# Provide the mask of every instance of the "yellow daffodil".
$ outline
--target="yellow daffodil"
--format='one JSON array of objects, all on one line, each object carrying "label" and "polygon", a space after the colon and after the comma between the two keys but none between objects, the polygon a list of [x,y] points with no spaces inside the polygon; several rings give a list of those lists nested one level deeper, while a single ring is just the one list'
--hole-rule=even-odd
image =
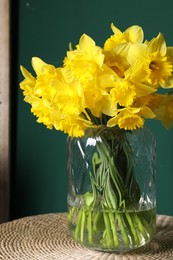
[{"label": "yellow daffodil", "polygon": [[132,105],[135,97],[136,97],[135,86],[130,82],[126,80],[121,80],[123,81],[116,82],[115,87],[111,89],[110,94],[112,99],[115,104],[117,103],[121,106],[124,107]]},{"label": "yellow daffodil", "polygon": [[164,128],[169,128],[173,126],[173,95],[164,94],[163,96],[162,94],[162,102],[161,102],[159,107],[155,108],[154,113],[155,111],[156,117],[156,119],[160,120],[163,124],[166,127]]},{"label": "yellow daffodil", "polygon": [[43,123],[47,128],[52,129],[53,127],[53,121],[50,115],[51,113],[51,107],[49,102],[41,99],[36,97],[32,99],[32,106],[31,111],[37,118],[37,122],[39,123]]},{"label": "yellow daffodil", "polygon": [[153,93],[142,97],[139,97],[137,100],[136,98],[135,105],[138,106],[143,106],[141,105],[149,107],[152,111],[154,111],[159,108],[161,104],[163,101],[163,95],[155,93]]},{"label": "yellow daffodil", "polygon": [[111,118],[108,122],[107,125],[108,127],[112,127],[118,124],[119,128],[122,128],[126,130],[135,130],[135,129],[143,127],[144,123],[144,118],[154,118],[155,116],[155,115],[148,107],[144,106],[145,107],[129,107],[117,110],[117,112],[118,112],[116,116]]},{"label": "yellow daffodil", "polygon": [[111,37],[107,39],[104,45],[104,50],[106,51],[110,51],[115,48],[119,44],[128,42],[133,43],[142,42],[143,40],[143,32],[142,28],[136,25],[132,26],[128,28],[123,32],[121,32],[117,27],[116,28],[112,22],[111,27],[111,28],[114,33]]},{"label": "yellow daffodil", "polygon": [[[172,71],[171,75],[167,78],[166,83],[165,81],[162,85],[162,88],[169,89],[167,88],[172,88],[173,86],[173,68]],[[173,47],[167,47],[167,51],[166,55],[168,59],[168,60],[173,66]]]},{"label": "yellow daffodil", "polygon": [[31,95],[33,92],[34,94],[34,89],[36,81],[36,80],[23,66],[19,67],[21,68],[21,71],[23,75],[26,78],[20,83],[20,87],[23,91],[24,96]]},{"label": "yellow daffodil", "polygon": [[117,45],[112,51],[104,51],[105,59],[105,64],[110,68],[116,73],[118,77],[123,78],[124,76],[125,71],[129,68],[129,64],[127,59],[129,50],[129,45],[125,44],[119,44],[121,45]]},{"label": "yellow daffodil", "polygon": [[105,64],[114,70],[118,76],[122,78],[124,77],[124,73],[127,69],[129,66],[128,60],[127,59],[128,53],[130,50],[131,44],[140,43],[143,41],[143,31],[141,27],[137,26],[132,26],[123,32],[122,32],[112,24],[111,27],[114,33],[105,43],[104,48],[105,60]]},{"label": "yellow daffodil", "polygon": [[92,127],[92,122],[83,118],[82,116],[73,115],[63,114],[59,114],[55,112],[53,114],[52,112],[52,117],[54,120],[54,126],[56,130],[58,130],[62,131],[72,137],[80,137],[84,135],[86,129]]},{"label": "yellow daffodil", "polygon": [[67,56],[64,60],[64,67],[68,68],[71,72],[72,76],[76,78],[81,82],[85,84],[87,82],[93,79],[102,65],[104,60],[104,55],[102,54],[102,50],[100,47],[96,46],[94,41],[88,36],[85,33],[80,39],[79,44],[75,50],[71,50],[67,52]]},{"label": "yellow daffodil", "polygon": [[[37,121],[44,124],[50,129],[54,128],[72,136],[83,136],[87,128],[105,126],[112,127],[117,126],[122,129],[129,130],[134,130],[143,126],[146,118],[154,118],[160,120],[166,128],[173,126],[173,46],[167,47],[165,39],[161,33],[156,37],[148,41],[144,41],[144,34],[142,28],[136,25],[128,28],[123,32],[112,24],[111,27],[114,34],[105,41],[104,48],[97,46],[93,39],[84,33],[75,48],[70,47],[62,67],[56,67],[43,61],[37,57],[32,58],[32,66],[35,72],[36,76],[32,76],[22,65],[21,69],[24,79],[19,85],[23,91],[25,101],[31,104],[31,112],[37,117]],[[167,93],[163,94],[158,93],[160,88],[164,88]]]},{"label": "yellow daffodil", "polygon": [[140,109],[134,109],[130,108],[132,109],[124,109],[120,110],[120,112],[116,115],[118,116],[113,117],[108,121],[107,125],[108,127],[112,127],[118,125],[120,129],[121,128],[122,128],[126,130],[134,130],[138,128],[143,127],[144,123],[144,119],[137,114],[138,112],[139,114]]},{"label": "yellow daffodil", "polygon": [[149,42],[143,44],[139,44],[131,46],[131,48],[128,54],[128,60],[131,65],[129,70],[126,71],[126,76],[129,77],[133,78],[133,80],[147,83],[154,87],[163,86],[167,87],[164,85],[169,78],[172,74],[173,68],[173,64],[172,62],[167,55],[167,52],[166,43],[162,34],[160,32],[159,35],[155,38],[154,38]]}]

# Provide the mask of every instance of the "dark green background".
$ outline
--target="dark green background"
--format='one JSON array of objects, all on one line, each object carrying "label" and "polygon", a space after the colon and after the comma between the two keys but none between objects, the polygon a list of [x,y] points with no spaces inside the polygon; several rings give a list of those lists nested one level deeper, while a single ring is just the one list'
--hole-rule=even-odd
[{"label": "dark green background", "polygon": [[[30,106],[23,101],[23,96],[18,86],[19,82],[23,79],[19,70],[19,65],[21,64],[31,71],[31,57],[36,56],[42,58],[45,62],[54,64],[56,66],[60,66],[68,48],[69,41],[74,45],[78,43],[80,36],[84,33],[88,34],[96,41],[97,45],[103,45],[105,39],[109,37],[112,32],[109,25],[113,22],[119,29],[123,30],[132,25],[137,24],[143,27],[146,40],[156,36],[160,30],[165,36],[168,45],[173,45],[173,0],[158,1],[144,0],[146,1],[134,0],[129,1],[125,0],[75,0],[71,1],[57,0],[19,0],[16,12],[17,1],[12,3],[12,114],[12,170],[11,201],[11,218],[16,218],[24,216],[52,212],[57,212],[66,211],[67,174],[66,171],[66,135],[56,131],[47,129],[42,125],[36,123],[36,119],[30,112]],[[159,122],[148,123],[157,139],[157,213],[162,214],[173,215],[173,130],[166,131]]]}]

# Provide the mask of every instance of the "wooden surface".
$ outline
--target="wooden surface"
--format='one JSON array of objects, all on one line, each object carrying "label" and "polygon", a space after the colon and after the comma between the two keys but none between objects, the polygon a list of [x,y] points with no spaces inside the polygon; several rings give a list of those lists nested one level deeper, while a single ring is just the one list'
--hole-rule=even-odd
[{"label": "wooden surface", "polygon": [[173,217],[169,216],[157,216],[157,229],[155,237],[152,241],[145,246],[131,252],[122,254],[98,252],[99,251],[90,250],[78,244],[69,236],[67,226],[67,213],[60,213],[58,214],[46,214],[28,217],[23,218],[9,222],[0,225],[0,259],[5,260],[51,260],[55,259],[60,260],[134,260],[173,260]]},{"label": "wooden surface", "polygon": [[0,0],[0,223],[8,220],[9,214],[9,73],[10,69],[9,58],[9,0]]}]

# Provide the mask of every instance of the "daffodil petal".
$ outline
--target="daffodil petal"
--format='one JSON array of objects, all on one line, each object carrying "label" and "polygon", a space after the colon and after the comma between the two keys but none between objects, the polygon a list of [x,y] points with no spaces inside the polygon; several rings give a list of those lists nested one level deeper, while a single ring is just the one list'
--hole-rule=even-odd
[{"label": "daffodil petal", "polygon": [[146,50],[146,46],[145,44],[137,43],[132,45],[131,44],[128,54],[128,61],[130,65],[132,65],[137,62],[139,61],[140,64],[141,62],[141,61],[145,60],[147,56]]},{"label": "daffodil petal", "polygon": [[145,106],[143,107],[142,107],[139,114],[144,117],[147,118],[154,118],[157,116],[155,114],[149,107]]},{"label": "daffodil petal", "polygon": [[46,63],[39,58],[37,57],[33,57],[32,60],[32,66],[36,73],[38,75],[42,73],[42,70],[45,65],[48,65]]},{"label": "daffodil petal", "polygon": [[141,83],[136,83],[135,86],[135,90],[137,97],[145,96],[152,93],[156,92],[157,89],[156,89],[151,86],[146,85]]},{"label": "daffodil petal", "polygon": [[122,33],[112,22],[111,27],[111,28],[115,35],[122,35]]},{"label": "daffodil petal", "polygon": [[133,43],[137,43],[138,41],[140,44],[143,40],[144,34],[142,28],[139,26],[136,25],[129,27],[124,33],[129,42]]},{"label": "daffodil petal", "polygon": [[168,78],[162,85],[162,88],[169,89],[169,88],[173,88],[173,75],[169,77]]},{"label": "daffodil petal", "polygon": [[172,61],[173,59],[173,47],[171,46],[172,47],[167,47],[167,55]]},{"label": "daffodil petal", "polygon": [[29,72],[22,66],[20,66],[20,71],[21,69],[22,74],[26,79],[35,80],[35,79],[30,72]]},{"label": "daffodil petal", "polygon": [[163,56],[165,55],[167,50],[166,45],[166,43],[162,34],[160,32],[157,37],[152,39],[149,43],[147,48],[147,52],[149,53],[160,52]]}]

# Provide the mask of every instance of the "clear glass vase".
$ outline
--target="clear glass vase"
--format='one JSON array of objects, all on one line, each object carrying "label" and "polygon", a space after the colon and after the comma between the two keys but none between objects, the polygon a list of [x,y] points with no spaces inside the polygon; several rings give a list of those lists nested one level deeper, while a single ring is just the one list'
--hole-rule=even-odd
[{"label": "clear glass vase", "polygon": [[96,129],[88,129],[84,137],[80,138],[68,138],[67,144],[68,158],[67,168],[68,172],[68,225],[70,233],[74,240],[89,248],[102,251],[114,251],[121,252],[135,249],[144,245],[152,239],[155,233],[156,221],[155,171],[155,140],[151,132],[148,128],[144,128],[132,131],[125,131],[115,127],[113,128],[104,127]]}]

